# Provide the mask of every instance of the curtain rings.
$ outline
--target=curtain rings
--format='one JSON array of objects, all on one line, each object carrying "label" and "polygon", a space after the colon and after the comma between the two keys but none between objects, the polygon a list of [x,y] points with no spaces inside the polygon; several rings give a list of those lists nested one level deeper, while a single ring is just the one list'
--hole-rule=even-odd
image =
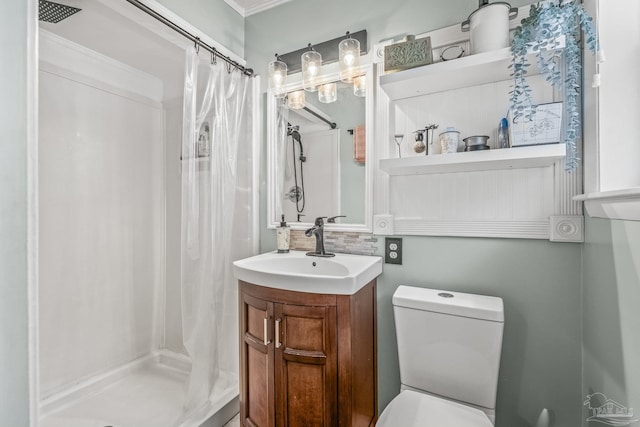
[{"label": "curtain rings", "polygon": [[200,45],[200,39],[199,37],[195,37],[194,42],[194,47],[196,51],[196,53],[199,53]]},{"label": "curtain rings", "polygon": [[211,63],[212,65],[216,65],[217,63],[217,49],[216,51],[215,47],[211,53]]}]

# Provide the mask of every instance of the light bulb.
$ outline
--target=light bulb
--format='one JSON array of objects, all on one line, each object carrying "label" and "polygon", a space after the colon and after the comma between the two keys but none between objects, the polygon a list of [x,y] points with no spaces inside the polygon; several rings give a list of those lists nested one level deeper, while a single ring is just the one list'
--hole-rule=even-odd
[{"label": "light bulb", "polygon": [[349,38],[342,40],[339,44],[340,80],[347,83],[352,83],[355,76],[358,71],[360,54],[360,42],[356,39]]},{"label": "light bulb", "polygon": [[355,59],[352,51],[349,51],[344,55],[344,59],[343,60],[344,64],[350,67],[352,67]]},{"label": "light bulb", "polygon": [[309,75],[314,76],[318,75],[317,74],[317,68],[315,64],[316,63],[310,63],[307,70],[308,70]]},{"label": "light bulb", "polygon": [[285,83],[287,72],[287,66],[284,62],[277,60],[268,63],[268,86],[269,90],[275,97],[279,98],[283,98],[285,94],[283,90],[283,87]]},{"label": "light bulb", "polygon": [[319,80],[319,76],[321,72],[322,58],[321,53],[311,50],[305,52],[301,55],[301,59],[303,83],[304,90],[314,92],[318,90]]},{"label": "light bulb", "polygon": [[360,97],[365,97],[366,95],[366,87],[367,89],[366,80],[366,75],[362,75],[355,78],[354,77],[353,83],[354,95]]},{"label": "light bulb", "polygon": [[306,104],[305,99],[305,94],[304,90],[300,90],[289,93],[287,96],[287,104],[290,109],[300,109],[304,108]]},{"label": "light bulb", "polygon": [[337,101],[337,87],[336,83],[329,83],[320,86],[319,88],[318,95],[319,101],[323,103],[331,103]]}]

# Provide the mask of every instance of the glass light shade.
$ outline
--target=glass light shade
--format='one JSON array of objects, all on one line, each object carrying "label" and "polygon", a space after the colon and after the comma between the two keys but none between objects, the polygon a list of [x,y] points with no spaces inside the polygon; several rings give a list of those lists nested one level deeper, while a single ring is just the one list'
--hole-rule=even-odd
[{"label": "glass light shade", "polygon": [[304,52],[301,56],[303,82],[303,89],[312,92],[318,91],[318,83],[321,72],[322,60],[321,53],[311,50]]},{"label": "glass light shade", "polygon": [[303,89],[298,91],[290,92],[287,96],[287,104],[290,109],[300,109],[304,108],[306,104],[305,101],[305,93]]},{"label": "glass light shade", "polygon": [[337,99],[337,83],[329,83],[320,86],[318,93],[319,101],[322,103],[334,103]]},{"label": "glass light shade", "polygon": [[360,49],[360,42],[356,39],[348,38],[339,42],[339,51],[340,77],[341,81],[348,83],[352,82],[359,67]]},{"label": "glass light shade", "polygon": [[354,95],[360,97],[365,97],[366,95],[367,84],[366,83],[366,75],[360,75],[362,76],[355,77],[353,81],[353,83]]},{"label": "glass light shade", "polygon": [[287,94],[283,91],[283,87],[286,83],[287,69],[287,65],[281,61],[277,60],[269,63],[268,66],[268,87],[271,92],[278,98],[283,98]]}]

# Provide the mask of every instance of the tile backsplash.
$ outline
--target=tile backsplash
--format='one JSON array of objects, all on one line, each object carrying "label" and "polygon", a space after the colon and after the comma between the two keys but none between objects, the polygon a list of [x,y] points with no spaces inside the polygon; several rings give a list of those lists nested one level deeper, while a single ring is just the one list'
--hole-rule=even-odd
[{"label": "tile backsplash", "polygon": [[[377,250],[376,246],[377,238],[370,233],[348,232],[325,231],[324,236],[325,250],[329,252],[344,253],[363,255],[373,255]],[[306,237],[303,230],[292,230],[290,238],[290,249],[295,250],[311,251],[315,250],[315,237]]]}]

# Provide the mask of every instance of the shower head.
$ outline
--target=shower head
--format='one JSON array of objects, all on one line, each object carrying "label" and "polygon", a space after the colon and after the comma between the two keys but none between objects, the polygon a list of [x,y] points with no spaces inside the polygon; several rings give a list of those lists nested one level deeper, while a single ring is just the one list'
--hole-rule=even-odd
[{"label": "shower head", "polygon": [[300,134],[297,130],[293,130],[290,134],[292,137],[294,141],[296,141],[301,142],[301,138]]},{"label": "shower head", "polygon": [[299,145],[300,153],[299,160],[302,162],[306,162],[306,156],[304,156],[303,145],[302,146],[301,136],[299,132],[299,126],[294,126],[289,123],[288,122],[287,135],[287,136],[291,136],[294,144],[297,141]]},{"label": "shower head", "polygon": [[57,23],[80,11],[81,9],[61,4],[46,0],[39,0],[39,20],[45,22],[53,23]]}]

